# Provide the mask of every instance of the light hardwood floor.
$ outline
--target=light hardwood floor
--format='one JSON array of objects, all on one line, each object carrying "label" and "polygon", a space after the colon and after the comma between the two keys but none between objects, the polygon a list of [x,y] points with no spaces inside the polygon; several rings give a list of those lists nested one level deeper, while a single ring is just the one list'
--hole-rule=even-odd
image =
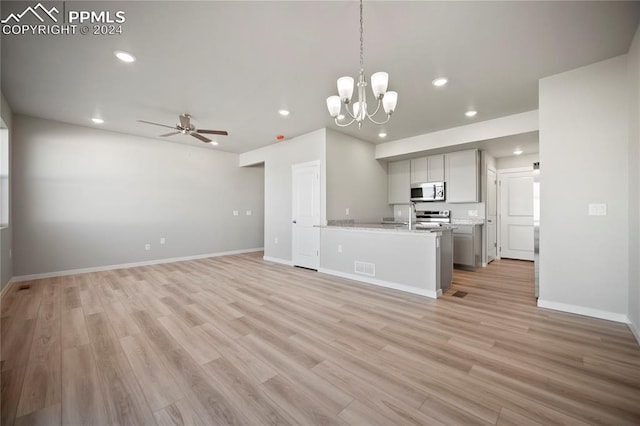
[{"label": "light hardwood floor", "polygon": [[[262,261],[260,253],[232,256],[15,283],[2,298],[1,425],[94,425],[331,424],[349,425],[528,424],[640,424],[640,350],[626,325],[535,308],[532,290],[532,263],[502,260],[476,272],[455,271],[453,288],[438,301]],[[458,289],[469,293],[463,299],[451,296]]]}]

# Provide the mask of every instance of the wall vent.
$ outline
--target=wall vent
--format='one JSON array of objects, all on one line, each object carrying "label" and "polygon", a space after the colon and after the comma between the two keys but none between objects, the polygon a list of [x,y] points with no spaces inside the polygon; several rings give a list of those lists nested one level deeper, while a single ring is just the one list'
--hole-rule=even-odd
[{"label": "wall vent", "polygon": [[358,261],[354,261],[354,269],[355,273],[363,275],[365,275],[373,277],[375,276],[375,264],[367,262]]}]

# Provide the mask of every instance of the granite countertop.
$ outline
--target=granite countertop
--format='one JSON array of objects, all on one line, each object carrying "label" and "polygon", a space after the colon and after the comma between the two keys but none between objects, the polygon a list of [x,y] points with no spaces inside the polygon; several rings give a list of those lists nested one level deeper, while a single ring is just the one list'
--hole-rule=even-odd
[{"label": "granite countertop", "polygon": [[452,218],[451,221],[452,225],[482,225],[486,224],[484,219],[474,218]]},{"label": "granite countertop", "polygon": [[448,225],[431,228],[416,228],[415,224],[410,230],[407,225],[397,224],[366,223],[357,223],[347,222],[331,221],[327,226],[320,226],[323,228],[331,228],[354,229],[383,231],[398,232],[414,232],[418,233],[433,232],[440,232],[454,229],[454,226]]}]

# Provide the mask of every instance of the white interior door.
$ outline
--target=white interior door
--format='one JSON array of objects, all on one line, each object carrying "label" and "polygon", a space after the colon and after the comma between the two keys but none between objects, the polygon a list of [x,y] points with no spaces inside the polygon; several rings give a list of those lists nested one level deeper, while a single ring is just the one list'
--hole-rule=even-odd
[{"label": "white interior door", "polygon": [[292,180],[293,184],[292,205],[292,261],[294,266],[299,266],[317,270],[319,266],[320,226],[320,166],[319,162],[292,165]]},{"label": "white interior door", "polygon": [[497,180],[496,171],[488,168],[487,173],[487,222],[486,226],[487,234],[487,261],[490,262],[497,258]]},{"label": "white interior door", "polygon": [[532,170],[525,171],[501,172],[499,180],[500,184],[500,257],[524,260],[534,260],[533,197],[533,179]]}]

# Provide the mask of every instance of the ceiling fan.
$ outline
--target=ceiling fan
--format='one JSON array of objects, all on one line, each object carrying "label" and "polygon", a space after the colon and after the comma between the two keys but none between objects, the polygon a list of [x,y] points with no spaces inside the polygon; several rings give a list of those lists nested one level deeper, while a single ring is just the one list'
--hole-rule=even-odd
[{"label": "ceiling fan", "polygon": [[161,135],[161,137],[167,137],[182,133],[180,134],[190,135],[205,143],[213,142],[212,140],[201,135],[201,133],[207,134],[228,135],[228,132],[223,130],[217,130],[197,129],[191,122],[191,115],[187,114],[182,114],[178,116],[180,122],[173,126],[142,120],[137,120],[140,122],[164,127],[174,129],[176,131]]}]

